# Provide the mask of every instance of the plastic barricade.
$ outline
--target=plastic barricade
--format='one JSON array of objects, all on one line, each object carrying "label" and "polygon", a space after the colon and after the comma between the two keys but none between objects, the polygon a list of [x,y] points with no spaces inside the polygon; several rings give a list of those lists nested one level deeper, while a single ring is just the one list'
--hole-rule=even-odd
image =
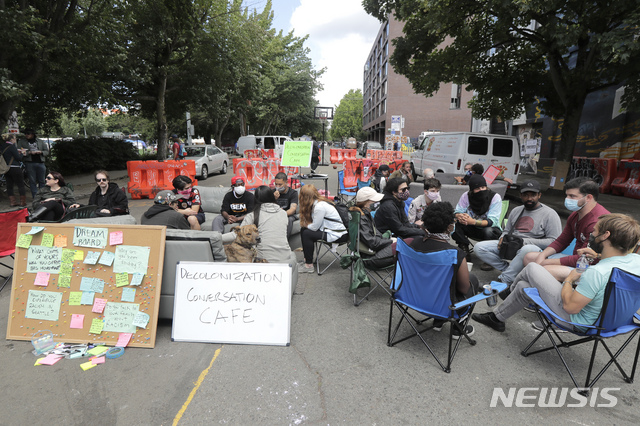
[{"label": "plastic barricade", "polygon": [[[258,158],[237,158],[233,160],[233,175],[240,176],[244,179],[246,189],[254,189],[262,185],[271,185],[279,172],[284,172],[290,180],[290,177],[299,173],[299,167],[284,167],[280,165],[281,161],[280,158],[270,158],[266,159]],[[297,185],[291,185],[292,187],[297,188]]]},{"label": "plastic barricade", "polygon": [[403,154],[402,151],[398,151],[376,150],[372,149],[367,151],[366,156],[367,159],[378,160],[387,160],[389,161],[403,158]]},{"label": "plastic barricade", "polygon": [[195,161],[191,160],[179,160],[177,161],[169,160],[164,162],[152,161],[131,161],[127,162],[127,168],[129,179],[127,189],[133,199],[150,198],[154,198],[159,191],[174,189],[172,182],[174,178],[180,175],[188,176],[194,181],[193,185],[197,186]]},{"label": "plastic barricade", "polygon": [[620,159],[616,178],[613,179],[611,186],[611,192],[615,195],[620,195],[627,196],[631,198],[640,198],[638,186],[640,185],[640,160],[621,160]]},{"label": "plastic barricade", "polygon": [[344,162],[344,160],[355,160],[357,155],[357,150],[353,149],[335,149],[331,148],[330,151],[330,164],[340,164]]},{"label": "plastic barricade", "polygon": [[611,186],[618,173],[618,162],[616,159],[608,158],[574,157],[571,164],[570,178],[583,177],[591,178],[599,184],[599,193],[608,193],[612,190]]},{"label": "plastic barricade", "polygon": [[275,149],[253,149],[251,150],[244,150],[244,157],[247,159],[261,159],[278,158]]},{"label": "plastic barricade", "polygon": [[357,185],[359,169],[361,166],[361,160],[346,160],[343,162],[344,182],[344,187],[349,188],[356,187]]}]

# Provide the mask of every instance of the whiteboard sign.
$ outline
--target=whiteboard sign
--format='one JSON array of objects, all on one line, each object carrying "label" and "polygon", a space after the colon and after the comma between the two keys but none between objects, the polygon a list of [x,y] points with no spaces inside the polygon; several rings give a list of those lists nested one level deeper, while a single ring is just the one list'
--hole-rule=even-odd
[{"label": "whiteboard sign", "polygon": [[291,269],[288,264],[255,263],[251,264],[244,263],[178,262],[176,270],[172,339],[176,341],[270,345],[288,345],[290,341],[291,284]]}]

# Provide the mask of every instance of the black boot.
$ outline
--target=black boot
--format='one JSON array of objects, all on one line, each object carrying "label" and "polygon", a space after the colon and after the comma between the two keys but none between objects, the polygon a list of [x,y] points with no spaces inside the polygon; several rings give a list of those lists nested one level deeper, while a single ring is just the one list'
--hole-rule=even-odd
[{"label": "black boot", "polygon": [[47,207],[42,206],[40,207],[39,207],[28,217],[27,222],[31,223],[32,222],[37,222],[40,218],[42,216],[48,211]]}]

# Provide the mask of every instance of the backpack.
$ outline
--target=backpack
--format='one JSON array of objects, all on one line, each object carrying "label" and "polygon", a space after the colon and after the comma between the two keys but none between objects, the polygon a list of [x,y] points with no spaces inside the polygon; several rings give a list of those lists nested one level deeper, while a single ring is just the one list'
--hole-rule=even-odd
[{"label": "backpack", "polygon": [[10,170],[10,166],[13,161],[13,157],[7,165],[5,158],[4,159],[4,154],[10,147],[8,146],[3,150],[1,155],[0,156],[0,175],[4,175],[6,173]]},{"label": "backpack", "polygon": [[[341,202],[336,202],[335,201],[334,206],[338,213],[345,228],[345,230],[349,230],[350,215],[349,210],[347,205]],[[331,220],[332,221],[337,222],[337,220],[327,218],[327,220]]]},{"label": "backpack", "polygon": [[179,146],[179,154],[178,152],[179,157],[185,157],[186,155],[186,153],[184,143],[180,143]]}]

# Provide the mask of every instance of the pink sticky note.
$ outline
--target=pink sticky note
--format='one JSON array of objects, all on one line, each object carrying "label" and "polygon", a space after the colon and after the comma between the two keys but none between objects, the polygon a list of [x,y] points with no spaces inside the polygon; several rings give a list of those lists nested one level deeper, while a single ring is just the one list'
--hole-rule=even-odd
[{"label": "pink sticky note", "polygon": [[70,328],[75,329],[82,329],[83,327],[84,315],[80,314],[72,314],[71,320],[70,323]]},{"label": "pink sticky note", "polygon": [[99,357],[95,357],[91,359],[92,364],[97,365],[97,364],[101,364],[105,363],[105,357],[103,356]]},{"label": "pink sticky note", "polygon": [[110,239],[109,244],[113,246],[114,245],[124,244],[123,243],[123,232],[121,231],[110,232]]},{"label": "pink sticky note", "polygon": [[34,285],[40,286],[44,286],[44,287],[48,286],[50,275],[50,273],[46,272],[38,272],[36,275],[35,282],[34,280]]},{"label": "pink sticky note", "polygon": [[97,313],[103,313],[105,306],[107,302],[107,299],[105,299],[95,298],[92,310],[92,312]]},{"label": "pink sticky note", "polygon": [[62,355],[50,354],[43,359],[39,360],[39,364],[42,365],[53,365],[65,356]]},{"label": "pink sticky note", "polygon": [[115,346],[118,347],[126,347],[131,339],[132,333],[120,333],[119,336],[118,340]]}]

